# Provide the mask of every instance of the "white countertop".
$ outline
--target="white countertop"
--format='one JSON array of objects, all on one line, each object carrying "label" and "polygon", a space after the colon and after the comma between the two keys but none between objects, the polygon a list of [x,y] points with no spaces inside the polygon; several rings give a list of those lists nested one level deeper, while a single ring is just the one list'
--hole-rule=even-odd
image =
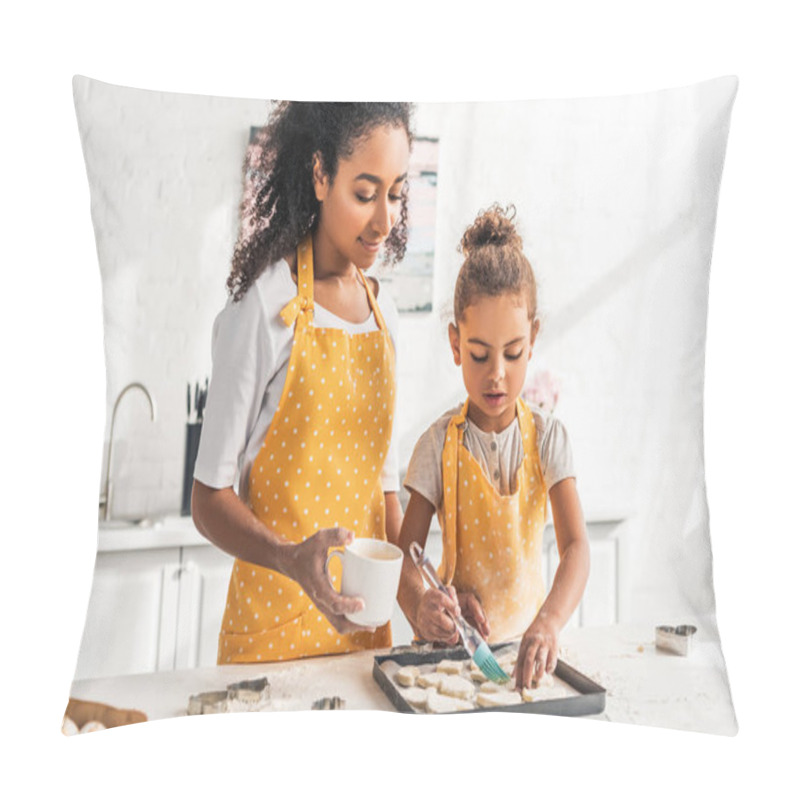
[{"label": "white countertop", "polygon": [[[146,520],[142,523],[121,520],[101,521],[98,526],[98,552],[109,552],[161,548],[203,546],[212,544],[198,532],[190,516],[180,516],[175,514],[152,520]],[[610,509],[585,515],[587,524],[590,528],[590,537],[602,538],[624,521],[625,515],[618,510]],[[548,521],[545,533],[545,541],[554,539],[552,521]],[[441,535],[435,516],[431,528],[431,534],[436,537]]]},{"label": "white countertop", "polygon": [[152,521],[146,521],[143,525],[123,520],[100,521],[98,528],[98,552],[106,552],[160,548],[211,545],[209,541],[198,532],[190,516],[171,515]]},{"label": "white countertop", "polygon": [[[561,655],[563,660],[604,687],[607,691],[605,712],[591,718],[711,733],[734,735],[736,726],[720,648],[716,642],[704,637],[702,624],[696,622],[698,629],[689,656],[683,657],[655,650],[654,627],[617,626],[567,629],[562,635]],[[231,683],[265,674],[271,685],[270,710],[308,710],[316,699],[331,696],[343,697],[347,710],[395,710],[392,704],[372,677],[373,656],[389,652],[381,650],[263,665],[233,665],[75,681],[70,696],[143,711],[151,720],[185,715],[190,696],[205,691],[223,690]]]}]

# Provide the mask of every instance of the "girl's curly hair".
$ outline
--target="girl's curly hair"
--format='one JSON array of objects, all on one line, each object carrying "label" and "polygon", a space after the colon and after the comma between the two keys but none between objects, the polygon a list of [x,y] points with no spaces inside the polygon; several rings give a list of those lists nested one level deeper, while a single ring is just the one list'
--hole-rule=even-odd
[{"label": "girl's curly hair", "polygon": [[496,296],[509,293],[523,295],[526,301],[529,320],[535,318],[537,307],[537,295],[535,277],[530,263],[523,252],[523,242],[513,222],[517,212],[512,204],[505,209],[497,203],[480,212],[471,226],[465,231],[458,249],[466,258],[458,274],[454,295],[454,314],[456,322],[461,321],[467,307],[482,296]]},{"label": "girl's curly hair", "polygon": [[[283,101],[275,104],[267,124],[262,130],[255,160],[246,159],[244,167],[246,180],[249,174],[259,176],[248,210],[251,231],[241,236],[235,248],[227,288],[237,302],[267,266],[288,255],[317,222],[319,205],[314,192],[312,173],[313,155],[319,152],[324,172],[334,181],[340,159],[351,156],[358,141],[377,127],[384,125],[403,128],[412,142],[411,119],[412,107],[410,103],[337,102],[305,102]],[[407,190],[403,189],[400,216],[384,244],[384,260],[393,264],[404,258],[407,241]]]}]

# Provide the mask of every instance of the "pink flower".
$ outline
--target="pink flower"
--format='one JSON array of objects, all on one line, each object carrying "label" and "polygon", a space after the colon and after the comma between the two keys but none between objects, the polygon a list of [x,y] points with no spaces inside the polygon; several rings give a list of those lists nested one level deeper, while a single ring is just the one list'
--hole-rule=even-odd
[{"label": "pink flower", "polygon": [[522,395],[524,400],[548,413],[552,413],[556,406],[559,395],[559,388],[557,378],[549,370],[537,370],[530,381],[523,390]]}]

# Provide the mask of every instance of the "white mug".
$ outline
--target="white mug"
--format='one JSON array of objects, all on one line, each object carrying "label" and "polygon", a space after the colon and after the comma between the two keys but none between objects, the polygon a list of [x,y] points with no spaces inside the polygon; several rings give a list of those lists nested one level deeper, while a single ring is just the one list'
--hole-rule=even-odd
[{"label": "white mug", "polygon": [[328,567],[332,558],[337,557],[342,561],[342,578],[341,591],[344,595],[361,597],[364,601],[364,607],[361,611],[345,615],[349,621],[367,627],[378,627],[389,621],[393,613],[403,562],[403,551],[389,542],[368,538],[357,538],[343,550],[332,550],[327,557],[325,569],[330,579]]}]

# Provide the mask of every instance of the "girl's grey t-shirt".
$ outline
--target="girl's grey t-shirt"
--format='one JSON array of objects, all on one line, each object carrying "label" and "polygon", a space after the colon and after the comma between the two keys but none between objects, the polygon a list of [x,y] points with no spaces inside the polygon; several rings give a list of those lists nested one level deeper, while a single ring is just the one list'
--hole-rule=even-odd
[{"label": "girl's grey t-shirt", "polygon": [[[523,457],[522,435],[516,417],[507,428],[498,433],[483,431],[467,419],[463,441],[466,448],[479,463],[484,473],[500,494],[507,495],[516,492],[516,474]],[[432,424],[418,441],[412,454],[404,481],[405,488],[417,492],[427,499],[437,510],[441,512],[443,495],[442,474],[442,454],[449,421],[462,410],[460,406],[448,411]],[[570,444],[565,427],[561,421],[535,407],[531,407],[536,427],[540,463],[547,491],[560,481],[575,475]]]}]

